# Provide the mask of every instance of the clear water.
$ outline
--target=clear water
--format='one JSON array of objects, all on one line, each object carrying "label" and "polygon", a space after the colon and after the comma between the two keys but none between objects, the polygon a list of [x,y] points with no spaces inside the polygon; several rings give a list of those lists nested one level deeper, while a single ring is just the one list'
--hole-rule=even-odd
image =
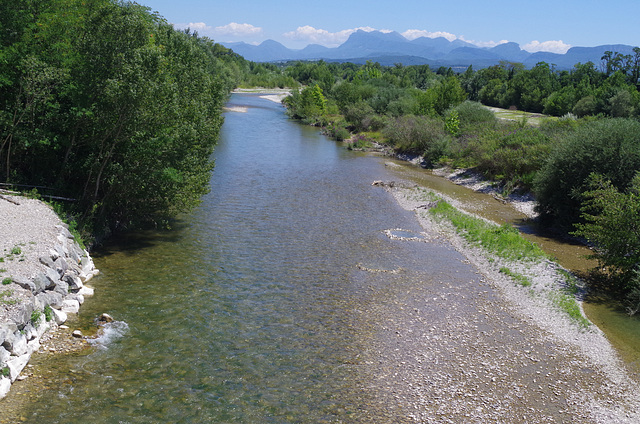
[{"label": "clear water", "polygon": [[[381,342],[378,329],[382,325],[387,302],[433,280],[476,282],[478,277],[454,250],[429,243],[409,243],[387,237],[384,230],[401,228],[411,235],[422,231],[412,213],[402,210],[383,188],[371,186],[371,181],[390,179],[380,159],[352,152],[320,135],[317,130],[285,119],[282,106],[252,95],[233,95],[230,106],[248,107],[248,113],[228,112],[215,155],[216,163],[211,192],[196,211],[182,218],[172,231],[131,234],[96,253],[95,261],[102,274],[94,282],[97,294],[84,304],[78,326],[88,332],[99,313],[109,312],[120,324],[102,338],[97,346],[82,354],[59,359],[57,377],[21,415],[29,422],[72,423],[241,423],[399,422],[401,414],[394,410],[393,397],[369,388],[373,378],[370,358]],[[402,276],[366,271],[373,269],[403,269]]]}]

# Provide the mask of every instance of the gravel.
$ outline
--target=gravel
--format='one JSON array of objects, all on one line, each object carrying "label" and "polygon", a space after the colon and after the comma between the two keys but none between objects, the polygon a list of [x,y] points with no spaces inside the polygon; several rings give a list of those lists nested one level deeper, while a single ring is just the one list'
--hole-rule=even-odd
[{"label": "gravel", "polygon": [[[487,255],[467,243],[444,225],[431,220],[427,211],[415,208],[423,203],[416,199],[414,189],[388,188],[405,209],[414,211],[430,240],[447,248],[455,247],[476,270],[478,276],[466,282],[428,281],[399,298],[390,300],[381,312],[388,323],[380,330],[378,347],[367,354],[367,362],[373,369],[369,387],[372,393],[379,393],[378,403],[385,406],[394,422],[508,423],[528,422],[640,423],[640,401],[637,396],[639,387],[601,331],[593,325],[586,330],[555,308],[549,297],[558,290],[561,277],[557,274],[558,266],[548,260],[533,264],[508,264]],[[531,287],[520,287],[498,270],[506,265],[516,272],[525,273],[533,282]]]},{"label": "gravel", "polygon": [[[32,278],[38,273],[44,270],[45,266],[38,259],[43,256],[49,256],[49,250],[55,246],[59,232],[56,226],[64,225],[49,205],[38,200],[17,196],[2,194],[0,201],[0,279],[19,276]],[[0,305],[0,322],[5,322],[11,309],[17,307],[18,303],[14,305],[9,304],[11,300],[21,300],[32,296],[30,291],[23,289],[15,284],[8,286],[0,286],[0,291],[10,290],[13,295],[4,297],[5,302]]]}]

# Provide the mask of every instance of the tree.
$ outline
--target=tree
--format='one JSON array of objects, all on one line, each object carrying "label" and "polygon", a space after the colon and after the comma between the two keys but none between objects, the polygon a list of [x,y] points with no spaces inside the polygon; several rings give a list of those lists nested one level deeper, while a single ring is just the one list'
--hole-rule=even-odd
[{"label": "tree", "polygon": [[637,273],[640,269],[640,172],[633,179],[629,188],[625,191],[618,190],[611,181],[598,174],[590,174],[588,189],[584,194],[584,203],[581,210],[584,222],[576,225],[577,229],[574,234],[584,238],[595,245],[594,255],[600,263],[600,267],[605,267],[610,271],[616,291],[628,293],[633,289],[640,287],[640,280]]},{"label": "tree", "polygon": [[580,221],[580,211],[583,200],[582,193],[588,190],[588,180],[591,173],[601,174],[619,190],[627,190],[636,172],[640,171],[640,123],[634,120],[617,118],[590,122],[580,127],[565,140],[556,145],[545,164],[538,173],[533,187],[538,201],[538,211],[546,218],[550,218],[558,224],[568,227]]}]

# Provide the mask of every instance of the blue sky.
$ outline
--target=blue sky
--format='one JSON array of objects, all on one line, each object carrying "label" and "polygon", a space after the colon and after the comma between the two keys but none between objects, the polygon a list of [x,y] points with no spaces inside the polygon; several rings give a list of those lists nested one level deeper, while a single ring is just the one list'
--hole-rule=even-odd
[{"label": "blue sky", "polygon": [[482,46],[491,47],[506,41],[516,42],[525,50],[563,53],[572,46],[588,47],[606,44],[624,44],[640,46],[640,0],[539,0],[535,1],[495,0],[400,0],[392,1],[370,0],[170,0],[136,0],[158,12],[178,28],[189,27],[219,42],[241,41],[256,44],[268,39],[275,40],[290,48],[302,48],[311,43],[334,47],[345,41],[355,29],[396,31],[411,39],[421,36],[443,36],[451,40],[460,39]]}]

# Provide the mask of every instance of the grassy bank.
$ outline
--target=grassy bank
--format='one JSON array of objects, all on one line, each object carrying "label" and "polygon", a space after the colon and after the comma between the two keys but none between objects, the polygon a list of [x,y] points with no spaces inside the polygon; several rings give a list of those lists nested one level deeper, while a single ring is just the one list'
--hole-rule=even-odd
[{"label": "grassy bank", "polygon": [[417,205],[424,204],[433,205],[426,209],[419,209],[418,215],[424,219],[436,223],[444,229],[448,229],[463,240],[466,248],[474,250],[477,256],[485,259],[488,266],[510,280],[514,286],[521,290],[534,301],[540,302],[560,312],[573,323],[582,329],[587,329],[592,324],[584,317],[576,296],[582,291],[582,283],[570,273],[551,260],[547,254],[537,245],[527,240],[514,228],[506,224],[502,226],[457,209],[437,194],[427,189],[419,188],[408,192],[404,195]]}]

